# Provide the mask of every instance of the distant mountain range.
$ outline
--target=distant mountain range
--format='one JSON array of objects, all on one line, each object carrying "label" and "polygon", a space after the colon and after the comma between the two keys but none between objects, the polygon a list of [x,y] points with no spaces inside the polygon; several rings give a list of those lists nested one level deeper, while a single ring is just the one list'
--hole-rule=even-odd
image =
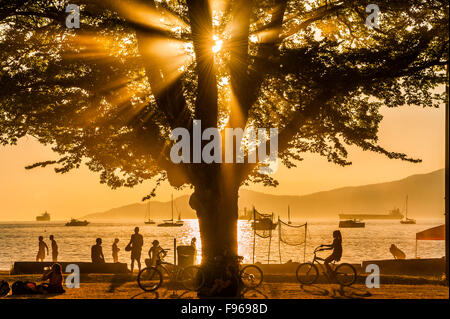
[{"label": "distant mountain range", "polygon": [[[287,219],[287,206],[290,205],[291,213],[291,218],[338,218],[338,214],[342,212],[355,213],[385,213],[389,210],[397,207],[404,212],[406,194],[409,198],[408,205],[408,215],[413,218],[443,218],[444,210],[444,168],[430,173],[414,175],[400,180],[382,183],[360,186],[346,187],[299,196],[275,195],[241,189],[239,201],[239,208],[241,212],[246,208],[251,209],[254,205],[258,211],[266,213],[274,212],[275,216],[279,215],[283,219]],[[148,208],[147,203],[137,203],[87,215],[82,218],[107,220],[114,219],[144,219]],[[151,219],[169,219],[171,214],[171,202],[151,201],[150,206]],[[174,199],[175,208],[174,217],[178,217],[178,212],[186,219],[196,218],[195,212],[189,205],[189,196],[185,195]]]}]

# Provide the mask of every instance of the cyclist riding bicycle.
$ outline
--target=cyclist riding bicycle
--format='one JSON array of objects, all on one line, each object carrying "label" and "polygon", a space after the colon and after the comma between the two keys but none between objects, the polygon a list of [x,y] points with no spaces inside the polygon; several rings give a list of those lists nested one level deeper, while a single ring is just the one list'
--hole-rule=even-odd
[{"label": "cyclist riding bicycle", "polygon": [[342,256],[342,236],[340,231],[336,229],[333,233],[333,239],[334,237],[332,244],[323,245],[319,246],[324,248],[320,250],[333,250],[332,254],[326,258],[325,259],[319,258],[324,261],[324,264],[329,274],[332,275],[333,273],[329,265],[329,263],[333,262],[334,261],[339,262]]}]

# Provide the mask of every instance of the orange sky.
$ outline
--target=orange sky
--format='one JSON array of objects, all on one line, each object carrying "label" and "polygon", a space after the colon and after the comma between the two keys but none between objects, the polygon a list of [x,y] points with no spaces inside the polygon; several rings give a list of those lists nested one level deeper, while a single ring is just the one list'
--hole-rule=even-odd
[{"label": "orange sky", "polygon": [[[306,155],[304,161],[300,163],[298,168],[290,169],[280,167],[275,176],[281,182],[277,189],[253,185],[250,189],[269,193],[298,195],[345,186],[375,183],[399,179],[413,174],[430,172],[444,167],[444,108],[436,109],[423,109],[419,107],[407,106],[395,109],[383,109],[384,118],[380,130],[380,144],[392,151],[405,152],[412,156],[421,158],[424,162],[415,164],[394,160],[390,160],[383,156],[349,147],[350,159],[354,164],[348,167],[342,167],[327,162],[326,158],[322,158],[316,155]],[[99,184],[99,177],[84,167],[63,175],[55,174],[51,167],[27,170],[23,168],[33,162],[57,158],[50,149],[39,144],[31,138],[25,138],[15,147],[0,147],[0,220],[33,220],[35,215],[42,213],[46,210],[51,213],[54,221],[78,216],[140,201],[153,187],[154,182],[147,182],[133,189],[110,190],[107,186]],[[159,190],[156,200],[169,200],[172,191],[166,182]],[[178,192],[174,191],[174,196],[190,193],[190,189]]]}]

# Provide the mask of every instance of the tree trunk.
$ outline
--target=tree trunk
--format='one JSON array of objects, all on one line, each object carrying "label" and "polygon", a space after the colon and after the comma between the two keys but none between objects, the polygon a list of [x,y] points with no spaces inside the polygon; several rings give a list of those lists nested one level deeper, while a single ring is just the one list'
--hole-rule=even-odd
[{"label": "tree trunk", "polygon": [[[232,178],[223,176],[223,168],[209,167],[201,184],[195,186],[195,192],[191,195],[190,202],[191,207],[196,210],[199,222],[202,246],[202,268],[204,269],[206,277],[204,288],[199,293],[199,297],[238,297],[240,288],[238,278],[239,268],[236,258],[238,249],[237,234],[238,208],[238,196],[239,184],[231,183]],[[233,288],[220,289],[217,280],[222,280],[229,277],[232,273]]]}]

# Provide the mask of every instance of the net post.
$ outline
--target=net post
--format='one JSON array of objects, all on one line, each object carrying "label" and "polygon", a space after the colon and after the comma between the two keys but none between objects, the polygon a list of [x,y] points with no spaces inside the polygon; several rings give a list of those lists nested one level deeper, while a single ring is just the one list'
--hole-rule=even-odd
[{"label": "net post", "polygon": [[279,259],[281,265],[281,227],[280,218],[278,215],[278,229],[279,239],[278,243],[279,249]]},{"label": "net post", "polygon": [[307,232],[307,221],[305,224],[305,233],[304,248],[304,258],[303,262],[305,262],[306,258],[306,248]]},{"label": "net post", "polygon": [[253,205],[253,230],[254,234],[253,247],[253,251],[252,262],[254,265],[255,261],[255,251],[256,235],[256,217],[255,208]]},{"label": "net post", "polygon": [[177,253],[176,249],[177,245],[176,242],[176,238],[174,238],[174,265],[178,264],[176,263],[177,257]]},{"label": "net post", "polygon": [[[270,228],[269,233],[269,241],[268,256],[268,264],[270,264],[270,256],[271,246],[272,232],[272,228]],[[273,212],[272,214],[272,222],[273,220]]]}]

